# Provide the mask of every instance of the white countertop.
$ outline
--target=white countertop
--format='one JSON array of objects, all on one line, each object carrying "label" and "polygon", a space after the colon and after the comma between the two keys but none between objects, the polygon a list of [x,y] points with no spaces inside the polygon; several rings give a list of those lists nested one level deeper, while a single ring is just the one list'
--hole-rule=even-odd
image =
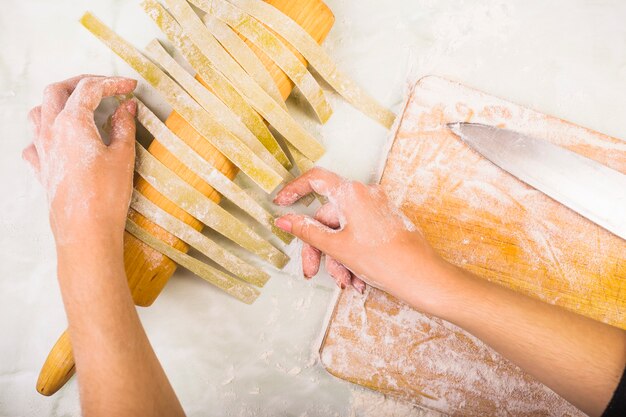
[{"label": "white countertop", "polygon": [[[429,74],[441,75],[530,107],[620,138],[626,138],[626,3],[620,0],[486,1],[419,0],[373,1],[327,0],[338,19],[325,44],[342,68],[385,104],[398,109],[407,80]],[[76,22],[83,11],[90,10],[140,48],[159,33],[135,1],[115,0],[1,0],[0,19],[0,278],[0,416],[62,416],[79,414],[76,380],[49,399],[37,394],[34,387],[42,362],[66,323],[55,275],[55,250],[48,226],[44,195],[19,155],[32,136],[26,121],[27,110],[39,103],[42,90],[48,83],[80,73],[136,75]],[[357,388],[327,374],[317,362],[317,348],[326,313],[336,291],[326,275],[309,282],[276,272],[257,302],[248,308],[186,272],[178,271],[152,307],[139,310],[148,335],[188,415],[299,416],[426,415],[421,411]],[[320,164],[350,177],[366,181],[374,176],[388,133],[335,97],[331,98],[336,113],[324,127],[306,123],[327,144],[328,152]],[[159,106],[159,115],[166,116],[167,107]]]}]

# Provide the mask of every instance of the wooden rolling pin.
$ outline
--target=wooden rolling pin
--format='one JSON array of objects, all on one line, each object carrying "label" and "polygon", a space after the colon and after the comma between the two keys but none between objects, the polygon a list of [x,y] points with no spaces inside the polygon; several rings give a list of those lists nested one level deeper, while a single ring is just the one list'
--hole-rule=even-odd
[{"label": "wooden rolling pin", "polygon": [[[176,269],[176,264],[169,259],[126,232],[124,246],[124,261],[129,286],[135,303],[140,306],[148,306],[152,304]],[[329,8],[320,0],[265,0],[282,11],[300,25],[319,43],[323,41],[334,24],[334,16]],[[41,370],[37,384],[37,391],[44,395],[52,395],[66,383],[76,371],[69,336],[66,330],[60,337],[49,354]],[[232,180],[237,174],[239,170],[224,156],[205,139],[200,135],[176,112],[172,112],[166,120],[166,125],[208,161]],[[193,186],[219,204],[220,196],[216,191],[179,161],[155,139],[148,148],[149,152]],[[141,193],[163,209],[200,231],[204,227],[201,223],[161,195],[142,178],[135,177],[135,186]],[[134,221],[152,234],[182,251],[188,251],[187,245],[131,209],[129,215]],[[293,85],[285,73],[247,40],[248,45],[255,51],[269,71],[280,90],[282,96],[285,100],[291,92]],[[296,53],[300,60],[307,63],[300,54]]]}]

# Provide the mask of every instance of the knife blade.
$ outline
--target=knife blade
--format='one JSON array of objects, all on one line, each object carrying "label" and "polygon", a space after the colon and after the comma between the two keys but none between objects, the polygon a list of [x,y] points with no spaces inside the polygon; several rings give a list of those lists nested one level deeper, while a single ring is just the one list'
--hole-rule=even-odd
[{"label": "knife blade", "polygon": [[449,123],[448,128],[470,147],[499,167],[531,186],[621,238],[626,240],[626,175],[588,158],[539,138],[528,136],[514,131],[476,123]]}]

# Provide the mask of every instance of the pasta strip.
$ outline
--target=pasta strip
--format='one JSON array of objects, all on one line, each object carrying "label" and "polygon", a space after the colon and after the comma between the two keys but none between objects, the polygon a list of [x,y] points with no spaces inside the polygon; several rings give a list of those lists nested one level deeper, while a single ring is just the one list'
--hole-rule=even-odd
[{"label": "pasta strip", "polygon": [[229,53],[256,82],[282,107],[286,110],[286,106],[284,102],[277,86],[267,69],[258,57],[240,36],[227,25],[209,14],[206,14],[202,19],[206,26],[212,34]]},{"label": "pasta strip", "polygon": [[307,132],[250,77],[224,49],[208,30],[186,0],[166,0],[171,13],[180,23],[184,30],[200,50],[214,65],[219,70],[259,113],[266,120],[289,142],[311,160],[318,160],[324,153],[324,147]]},{"label": "pasta strip", "polygon": [[259,256],[278,268],[282,268],[289,260],[287,256],[257,234],[249,227],[179,177],[154,157],[138,143],[136,143],[136,156],[135,171],[161,194],[174,203],[180,208],[190,214],[209,227],[251,252]]},{"label": "pasta strip", "polygon": [[236,184],[209,163],[192,148],[175,134],[140,100],[136,99],[137,103],[137,119],[166,149],[182,162],[190,170],[205,181],[223,196],[228,199],[286,243],[290,243],[293,236],[274,226],[274,217],[269,213],[253,198]]},{"label": "pasta strip", "polygon": [[229,108],[239,116],[241,120],[259,140],[287,169],[291,168],[291,164],[288,158],[260,116],[220,72],[216,70],[212,63],[202,53],[185,33],[179,23],[155,0],[146,0],[142,2],[142,6],[147,14],[182,54],[187,61],[209,87]]},{"label": "pasta strip", "polygon": [[[288,145],[288,149],[290,152],[293,159],[294,163],[300,172],[301,175],[308,171],[314,167],[314,163],[306,158],[296,149],[294,149]],[[313,192],[299,199],[300,203],[306,206],[308,206],[316,199],[323,205],[329,202],[327,198],[315,192]]]},{"label": "pasta strip", "polygon": [[332,114],[332,109],[327,101],[323,90],[302,62],[287,48],[283,42],[258,21],[250,17],[237,8],[226,2],[221,2],[215,7],[211,7],[211,0],[190,0],[193,4],[224,22],[248,39],[276,63],[294,83],[309,103],[320,121],[324,124]]},{"label": "pasta strip", "polygon": [[202,85],[170,56],[159,42],[156,39],[149,43],[146,50],[152,59],[158,64],[182,87],[217,121],[245,144],[261,159],[284,179],[287,180],[294,178],[284,167],[260,142],[257,138],[223,102]]},{"label": "pasta strip", "polygon": [[151,85],[160,92],[178,113],[205,138],[264,190],[270,193],[282,182],[282,177],[275,172],[243,143],[210,117],[185,91],[153,63],[145,57],[134,47],[116,34],[93,15],[88,12],[81,17],[81,22],[84,26],[130,65],[134,69]]},{"label": "pasta strip", "polygon": [[[227,0],[230,3],[236,6],[276,32],[297,50],[321,76],[331,86],[345,99],[357,109],[389,129],[395,120],[395,114],[380,104],[362,89],[351,79],[340,71],[334,62],[320,45],[303,29],[295,22],[279,10],[266,2],[255,0]],[[222,7],[226,0],[209,0],[213,3],[213,8]]]},{"label": "pasta strip", "polygon": [[131,220],[127,218],[126,225],[126,231],[139,239],[146,244],[203,279],[243,302],[247,304],[251,304],[257,299],[260,294],[259,290],[224,273],[184,253],[153,236]]},{"label": "pasta strip", "polygon": [[139,192],[134,189],[131,201],[131,208],[139,213],[171,234],[175,236],[203,254],[216,263],[237,277],[256,286],[261,287],[269,280],[269,274],[243,261],[195,229],[159,207],[145,197]]}]

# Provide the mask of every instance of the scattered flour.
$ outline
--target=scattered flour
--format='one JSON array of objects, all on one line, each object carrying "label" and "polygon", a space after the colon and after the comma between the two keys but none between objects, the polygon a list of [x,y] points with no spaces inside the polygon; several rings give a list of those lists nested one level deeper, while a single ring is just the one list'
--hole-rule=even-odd
[{"label": "scattered flour", "polygon": [[356,387],[351,390],[351,404],[350,417],[370,417],[374,416],[379,417],[437,417],[441,414],[429,410],[425,410],[409,403],[405,402],[365,389]]},{"label": "scattered flour", "polygon": [[[395,135],[381,182],[394,204],[402,209],[441,253],[450,261],[482,275],[495,280],[505,277],[517,285],[516,290],[535,295],[544,301],[580,310],[579,299],[583,296],[597,300],[600,308],[592,313],[607,322],[623,322],[625,308],[615,308],[622,300],[608,299],[597,279],[617,273],[616,265],[606,260],[623,259],[618,250],[624,246],[591,223],[508,175],[467,148],[444,127],[447,122],[470,121],[508,127],[531,135],[546,137],[545,132],[552,132],[547,139],[574,150],[591,152],[593,158],[626,173],[626,153],[621,142],[583,129],[438,78],[428,77],[421,80],[413,91]],[[370,287],[364,296],[343,291],[321,352],[322,363],[336,376],[378,386],[383,390],[434,410],[464,415],[527,415],[580,416],[580,412],[468,333],[448,323],[418,312]],[[579,262],[581,250],[586,253],[584,265]]]}]

